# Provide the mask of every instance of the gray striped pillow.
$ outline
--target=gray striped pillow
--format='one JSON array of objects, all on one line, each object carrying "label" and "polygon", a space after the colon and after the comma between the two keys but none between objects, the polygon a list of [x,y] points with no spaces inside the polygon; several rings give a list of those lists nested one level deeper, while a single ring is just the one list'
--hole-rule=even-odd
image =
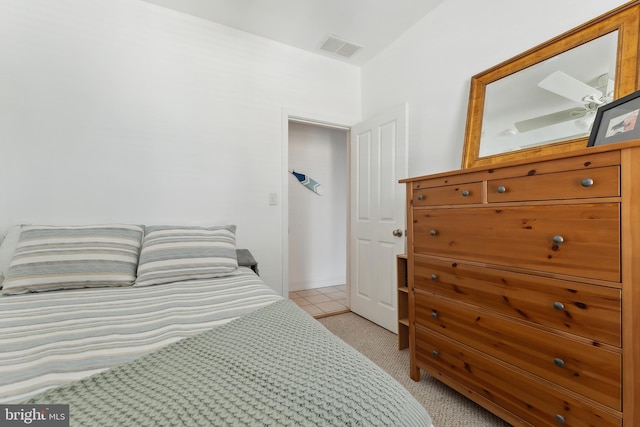
[{"label": "gray striped pillow", "polygon": [[10,294],[90,287],[121,286],[131,285],[135,280],[136,269],[144,232],[144,226],[117,224],[107,225],[71,226],[23,226],[18,244],[1,291],[5,294]]},{"label": "gray striped pillow", "polygon": [[151,226],[146,228],[144,242],[142,247],[135,286],[146,286],[187,280],[219,277],[231,274],[237,270],[235,225],[213,227],[199,227]]}]

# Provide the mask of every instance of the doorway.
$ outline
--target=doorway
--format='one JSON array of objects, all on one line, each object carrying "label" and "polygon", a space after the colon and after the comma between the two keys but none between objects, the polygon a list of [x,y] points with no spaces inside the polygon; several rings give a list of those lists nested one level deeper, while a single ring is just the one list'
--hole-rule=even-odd
[{"label": "doorway", "polygon": [[[323,234],[340,240],[347,253],[338,263],[346,266],[346,308],[393,332],[397,331],[397,310],[396,297],[397,291],[396,256],[406,251],[405,230],[406,188],[399,180],[407,177],[408,157],[408,107],[407,102],[391,107],[358,123],[348,120],[336,120],[322,115],[295,114],[283,109],[283,165],[294,167],[289,160],[289,126],[292,121],[321,128],[340,129],[345,135],[344,141],[346,165],[342,170],[346,171],[345,185],[347,205],[342,212],[346,215],[344,235],[340,236],[341,232],[326,226]],[[289,190],[293,177],[285,170],[282,176],[283,210],[283,250],[283,296],[287,297],[298,283],[292,284],[289,275],[293,262],[291,254],[296,251],[294,241],[290,236],[291,227],[289,201]],[[308,176],[322,184],[325,177],[314,177],[315,172],[308,171]],[[348,126],[334,123],[353,123]],[[297,190],[311,191],[297,186]]]},{"label": "doorway", "polygon": [[345,128],[288,120],[288,209],[289,297],[311,315],[321,317],[349,311],[347,301],[347,254],[349,194],[348,151],[349,131]]}]

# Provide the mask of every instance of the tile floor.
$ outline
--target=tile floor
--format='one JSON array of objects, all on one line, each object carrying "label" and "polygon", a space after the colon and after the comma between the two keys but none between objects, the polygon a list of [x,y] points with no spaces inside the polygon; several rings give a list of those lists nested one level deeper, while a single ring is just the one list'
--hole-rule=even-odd
[{"label": "tile floor", "polygon": [[350,311],[346,304],[346,285],[333,286],[308,290],[295,291],[289,292],[289,298],[314,317],[317,318],[340,314]]}]

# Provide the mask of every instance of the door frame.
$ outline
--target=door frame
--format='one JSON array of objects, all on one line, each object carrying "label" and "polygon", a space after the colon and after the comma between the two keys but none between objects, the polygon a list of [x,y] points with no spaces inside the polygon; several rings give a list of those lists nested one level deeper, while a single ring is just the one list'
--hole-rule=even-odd
[{"label": "door frame", "polygon": [[[326,127],[347,130],[347,136],[347,173],[350,177],[350,138],[351,126],[359,122],[359,117],[339,117],[288,108],[283,108],[281,117],[282,131],[281,154],[281,196],[282,236],[282,296],[288,299],[289,289],[289,198],[288,190],[289,180],[288,166],[289,162],[288,150],[289,146],[289,134],[288,130],[289,122],[293,121],[321,127]],[[347,294],[346,305],[350,307],[350,270],[349,240],[347,238],[346,281]],[[347,236],[350,232],[350,203],[347,207]],[[348,201],[351,197],[350,189],[347,189]]]}]

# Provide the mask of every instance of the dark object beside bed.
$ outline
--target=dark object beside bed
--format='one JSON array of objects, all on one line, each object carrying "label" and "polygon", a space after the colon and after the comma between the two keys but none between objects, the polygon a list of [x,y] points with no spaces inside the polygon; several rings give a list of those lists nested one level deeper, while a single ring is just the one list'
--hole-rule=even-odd
[{"label": "dark object beside bed", "polygon": [[237,260],[238,266],[242,266],[251,268],[257,275],[259,275],[258,264],[254,257],[248,249],[236,249]]}]

